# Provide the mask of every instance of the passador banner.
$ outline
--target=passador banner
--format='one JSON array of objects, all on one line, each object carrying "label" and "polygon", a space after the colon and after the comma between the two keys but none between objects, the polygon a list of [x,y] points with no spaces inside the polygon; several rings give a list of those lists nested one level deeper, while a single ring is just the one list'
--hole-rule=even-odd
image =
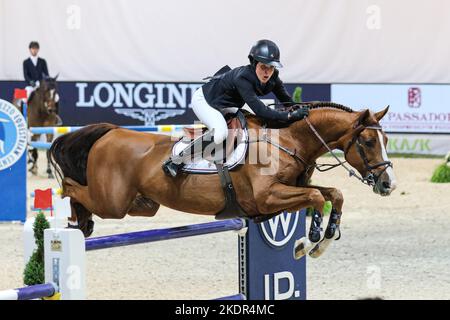
[{"label": "passador banner", "polygon": [[386,106],[390,105],[389,113],[385,116],[381,122],[385,131],[390,132],[421,133],[450,133],[450,85],[386,84],[336,84],[331,86],[331,94],[333,102],[344,104],[356,110],[367,108],[377,112]]}]

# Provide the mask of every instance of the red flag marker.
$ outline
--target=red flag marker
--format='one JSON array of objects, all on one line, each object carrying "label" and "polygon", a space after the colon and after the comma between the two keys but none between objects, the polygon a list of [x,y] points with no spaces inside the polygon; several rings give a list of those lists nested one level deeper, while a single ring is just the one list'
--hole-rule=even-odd
[{"label": "red flag marker", "polygon": [[[52,203],[52,190],[50,187],[49,189],[43,190],[36,189],[35,192],[34,204],[34,208],[37,209],[45,210],[50,208],[51,209],[53,204]],[[52,212],[51,210],[51,214],[52,216]]]},{"label": "red flag marker", "polygon": [[14,89],[14,98],[17,99],[27,99],[27,91],[24,89]]}]

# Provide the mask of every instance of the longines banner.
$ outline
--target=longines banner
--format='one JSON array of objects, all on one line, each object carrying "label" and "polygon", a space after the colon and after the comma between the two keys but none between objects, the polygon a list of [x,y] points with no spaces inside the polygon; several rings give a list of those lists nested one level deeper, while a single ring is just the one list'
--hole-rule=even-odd
[{"label": "longines banner", "polygon": [[[84,125],[101,122],[109,122],[122,125],[191,124],[196,118],[192,111],[190,104],[193,92],[203,84],[201,83],[167,83],[145,82],[81,82],[58,82],[58,89],[60,100],[60,116],[66,126]],[[302,97],[303,101],[321,100],[330,101],[330,85],[324,84],[286,84],[287,90],[292,94],[296,87],[300,86],[302,90]],[[25,83],[18,81],[0,81],[0,99],[11,101],[13,94],[14,88],[23,88]],[[270,99],[274,97],[270,95],[264,98]]]},{"label": "longines banner", "polygon": [[365,108],[369,108],[376,111],[382,110],[385,106],[390,105],[389,113],[383,118],[382,124],[386,132],[421,133],[450,133],[450,85],[417,85],[413,84],[409,85],[389,84],[337,84],[331,86],[332,101],[347,105],[357,110]]}]

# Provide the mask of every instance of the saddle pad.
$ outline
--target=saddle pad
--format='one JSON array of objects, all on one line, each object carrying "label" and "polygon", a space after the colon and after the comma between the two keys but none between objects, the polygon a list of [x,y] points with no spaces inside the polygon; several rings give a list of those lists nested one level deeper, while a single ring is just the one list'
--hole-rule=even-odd
[{"label": "saddle pad", "polygon": [[[231,170],[238,165],[244,163],[247,150],[248,142],[248,132],[245,128],[242,133],[242,137],[234,150],[227,158],[225,165]],[[182,169],[183,172],[190,173],[200,173],[207,174],[217,173],[216,167],[214,163],[204,159],[194,162],[188,159]],[[192,142],[190,141],[181,140],[175,144],[172,149],[172,155],[177,155],[189,145]]]}]

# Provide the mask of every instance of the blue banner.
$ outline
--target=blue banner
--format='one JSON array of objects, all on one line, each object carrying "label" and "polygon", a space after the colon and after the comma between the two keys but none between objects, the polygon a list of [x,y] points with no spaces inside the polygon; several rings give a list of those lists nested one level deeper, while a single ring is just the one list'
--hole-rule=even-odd
[{"label": "blue banner", "polygon": [[243,280],[249,285],[246,295],[249,300],[303,300],[307,299],[306,290],[306,256],[296,261],[294,258],[293,252],[295,241],[305,236],[305,209],[295,213],[290,213],[284,212],[265,222],[258,224],[251,222],[249,224],[247,247],[248,257],[245,267],[247,271],[247,279]]},{"label": "blue banner", "polygon": [[[120,125],[146,125],[169,124],[184,124],[193,123],[196,119],[190,105],[192,93],[204,83],[174,83],[152,82],[80,82],[58,82],[58,90],[60,97],[60,114],[65,126],[79,126],[102,122],[108,122]],[[330,101],[330,85],[324,84],[286,84],[287,91],[292,94],[296,87],[300,86],[302,90],[302,101],[320,101]],[[25,88],[25,82],[19,81],[0,81],[0,98],[12,102],[14,88]],[[273,99],[272,94],[263,98]]]}]

